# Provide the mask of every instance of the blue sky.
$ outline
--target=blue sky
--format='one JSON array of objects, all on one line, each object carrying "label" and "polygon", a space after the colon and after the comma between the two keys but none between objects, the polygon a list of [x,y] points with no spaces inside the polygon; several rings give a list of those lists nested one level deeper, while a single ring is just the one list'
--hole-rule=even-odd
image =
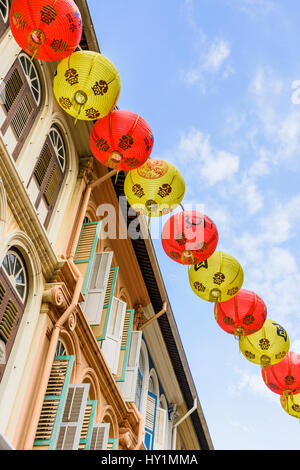
[{"label": "blue sky", "polygon": [[[119,70],[122,86],[118,107],[139,113],[152,127],[155,140],[152,157],[164,159],[176,165],[186,181],[186,193],[182,205],[200,204],[206,214],[214,220],[219,230],[219,249],[237,258],[244,269],[244,288],[255,291],[266,302],[269,318],[280,323],[288,332],[292,351],[300,352],[300,267],[300,248],[298,243],[300,232],[300,104],[297,89],[300,80],[299,25],[300,4],[298,0],[153,0],[149,2],[134,0],[112,0],[108,2],[88,0],[102,53],[112,61]],[[278,396],[269,390],[262,381],[260,368],[246,360],[239,350],[237,341],[218,327],[213,316],[213,305],[198,298],[189,286],[187,269],[170,260],[163,251],[159,240],[153,239],[174,314],[215,449],[265,449],[300,450],[300,434],[299,421],[282,411]],[[151,231],[156,230],[151,221]]]}]

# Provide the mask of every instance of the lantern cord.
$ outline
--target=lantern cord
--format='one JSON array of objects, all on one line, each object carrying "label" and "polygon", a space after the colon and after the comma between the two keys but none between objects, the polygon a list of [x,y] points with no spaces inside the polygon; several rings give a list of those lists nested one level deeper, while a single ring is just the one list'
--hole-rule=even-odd
[{"label": "lantern cord", "polygon": [[183,211],[185,210],[182,204],[180,202],[180,206]]}]

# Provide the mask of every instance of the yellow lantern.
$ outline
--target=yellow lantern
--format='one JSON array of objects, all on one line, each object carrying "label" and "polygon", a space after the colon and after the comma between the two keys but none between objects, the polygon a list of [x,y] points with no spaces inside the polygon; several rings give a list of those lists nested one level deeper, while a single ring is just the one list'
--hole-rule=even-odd
[{"label": "yellow lantern", "polygon": [[246,358],[253,363],[258,364],[264,367],[275,364],[283,360],[288,353],[290,343],[288,335],[285,329],[281,325],[274,321],[267,318],[262,328],[258,331],[250,335],[239,337],[239,346],[241,351]]},{"label": "yellow lantern", "polygon": [[198,264],[192,265],[189,270],[189,281],[192,289],[196,295],[207,301],[214,302],[223,302],[235,296],[242,286],[244,278],[243,270],[239,262],[234,258],[232,256],[221,251],[215,251],[208,259]]},{"label": "yellow lantern", "polygon": [[291,391],[291,393],[283,393],[280,397],[280,399],[281,405],[285,412],[292,416],[297,418],[300,419],[300,393],[294,395]]},{"label": "yellow lantern", "polygon": [[119,74],[117,70],[111,62],[106,57],[99,53],[91,51],[77,51],[61,61],[58,65],[54,80],[54,94],[59,104],[65,111],[76,119],[90,121],[94,121],[105,116],[110,113],[115,106],[119,96],[121,87]]},{"label": "yellow lantern", "polygon": [[149,217],[158,217],[172,212],[182,201],[185,191],[185,184],[182,176],[178,170],[171,164],[163,160],[157,159],[149,159],[144,164],[128,173],[125,179],[124,186],[124,192],[129,203],[137,213],[141,213]]}]

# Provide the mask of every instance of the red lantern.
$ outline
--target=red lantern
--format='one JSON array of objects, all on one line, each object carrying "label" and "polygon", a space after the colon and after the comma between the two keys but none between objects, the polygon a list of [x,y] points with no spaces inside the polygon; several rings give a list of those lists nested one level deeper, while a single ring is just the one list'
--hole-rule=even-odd
[{"label": "red lantern", "polygon": [[292,395],[300,393],[300,354],[293,352],[289,351],[283,360],[277,363],[270,366],[266,366],[262,373],[263,380],[270,390],[277,394],[282,395]]},{"label": "red lantern", "polygon": [[146,121],[138,115],[132,112],[124,110],[114,110],[108,115],[98,120],[93,127],[90,136],[90,144],[93,155],[104,165],[110,168],[125,171],[130,171],[142,165],[150,156],[153,146],[154,141],[152,131]]},{"label": "red lantern", "polygon": [[29,55],[43,61],[58,61],[72,54],[78,46],[82,36],[82,20],[80,12],[78,8],[73,0],[14,0],[10,10],[10,25],[12,33],[19,46]]},{"label": "red lantern", "polygon": [[250,335],[258,331],[262,328],[267,316],[267,311],[266,306],[262,299],[255,293],[241,288],[236,295],[229,300],[215,304],[215,318],[218,324],[225,332],[238,336]]},{"label": "red lantern", "polygon": [[211,256],[217,247],[218,241],[218,232],[216,226],[210,218],[203,214],[194,210],[184,211],[175,214],[168,219],[163,228],[161,236],[162,244],[164,250],[169,257],[175,261],[182,264],[188,265],[201,263]]}]

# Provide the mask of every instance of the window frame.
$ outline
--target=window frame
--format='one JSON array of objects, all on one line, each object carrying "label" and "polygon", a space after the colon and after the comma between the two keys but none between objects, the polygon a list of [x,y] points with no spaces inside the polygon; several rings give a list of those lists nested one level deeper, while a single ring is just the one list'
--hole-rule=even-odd
[{"label": "window frame", "polygon": [[[62,133],[59,127],[53,124],[50,129],[33,170],[28,182],[27,187],[28,188],[33,179],[38,189],[38,194],[33,204],[37,211],[42,199],[47,207],[47,215],[43,223],[45,229],[47,229],[57,201],[65,176],[67,164],[67,153],[65,144]],[[51,138],[50,133],[54,130],[59,134],[64,146],[65,161],[64,165],[64,169],[62,169],[55,146]],[[51,155],[51,157],[47,165],[46,170],[41,183],[37,180],[36,171],[42,158],[43,152],[46,151],[46,146]],[[56,166],[60,176],[56,189],[50,202],[46,200],[46,190],[52,175]]]},{"label": "window frame", "polygon": [[[7,309],[9,302],[13,304],[17,311],[16,319],[11,331],[9,334],[9,338],[7,342],[4,341],[5,347],[5,360],[4,364],[0,364],[0,383],[1,381],[7,364],[9,359],[22,318],[24,313],[29,291],[29,286],[27,286],[25,298],[21,299],[16,290],[12,284],[9,278],[6,270],[3,265],[4,257],[1,264],[0,269],[0,283],[5,290],[5,292],[0,305],[0,326]],[[26,272],[27,283],[29,282],[28,271],[27,273],[26,263],[22,255],[17,248],[13,247],[6,252],[16,252],[21,259]],[[3,337],[0,335],[0,340],[3,341]]]},{"label": "window frame", "polygon": [[[9,24],[9,18],[10,4],[10,0],[0,0],[0,2],[2,6],[7,8],[6,17],[3,16],[1,8],[0,9],[0,38],[8,28]],[[5,5],[4,6],[4,1],[7,4]]]},{"label": "window frame", "polygon": [[[9,81],[15,72],[17,71],[22,82],[22,85],[9,110],[7,111],[4,103],[0,103],[0,105],[5,113],[6,117],[0,128],[2,134],[4,137],[9,127],[14,135],[17,142],[12,153],[13,160],[17,160],[21,149],[30,132],[33,124],[41,108],[42,96],[42,83],[36,65],[32,61],[32,70],[35,72],[39,85],[40,94],[38,103],[32,91],[28,77],[26,76],[26,72],[20,60],[23,56],[30,57],[22,51],[16,59],[1,84],[1,88],[4,93],[4,98],[6,88]],[[27,107],[30,106],[31,110],[27,121],[25,127],[23,127],[20,135],[16,134],[16,130],[13,126],[13,121],[23,106]]]}]

